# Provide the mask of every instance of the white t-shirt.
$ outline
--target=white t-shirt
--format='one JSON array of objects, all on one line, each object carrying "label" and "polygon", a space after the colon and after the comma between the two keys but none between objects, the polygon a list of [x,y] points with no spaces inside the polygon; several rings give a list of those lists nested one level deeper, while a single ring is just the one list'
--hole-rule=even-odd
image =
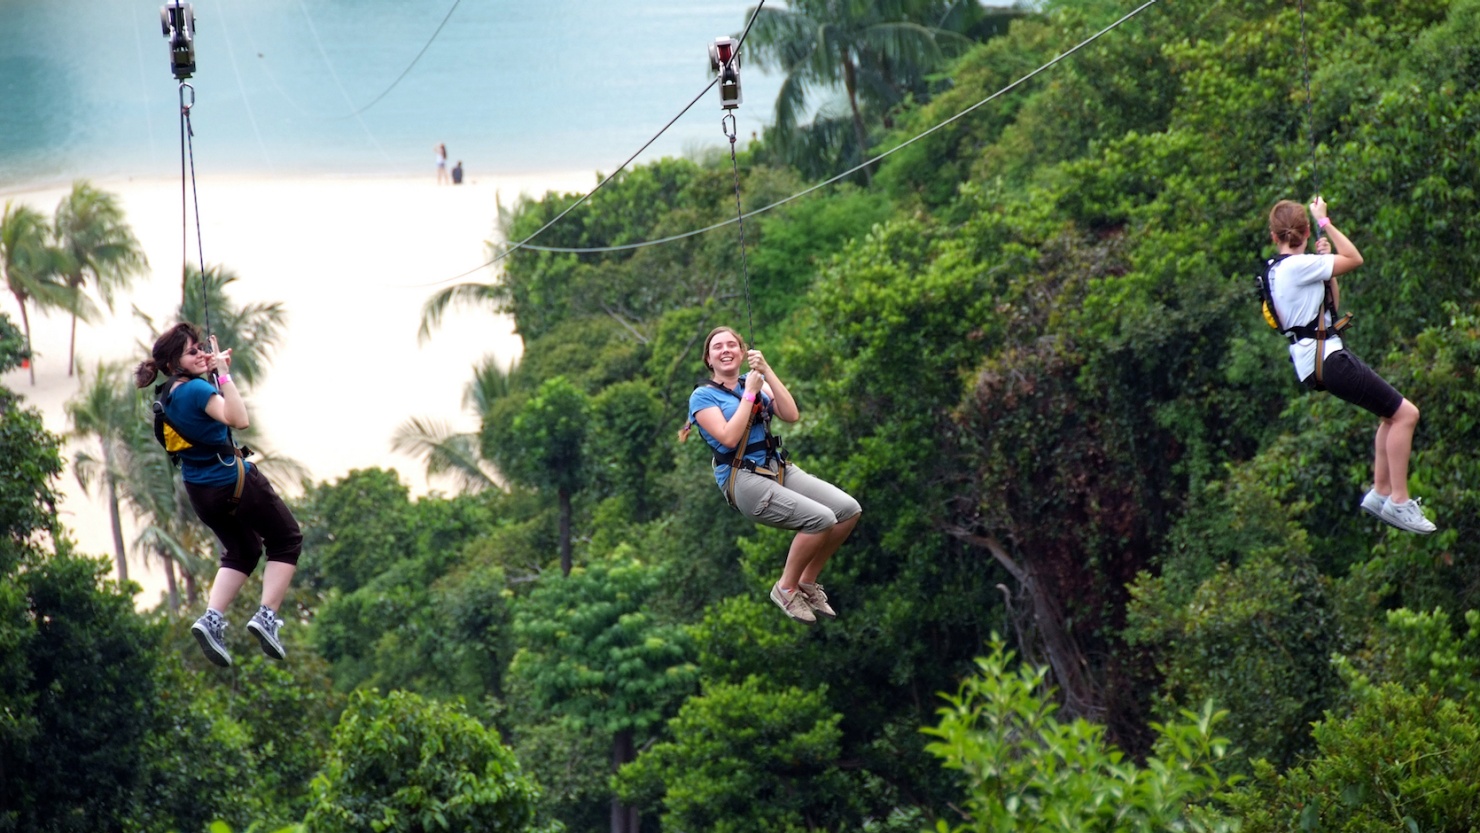
[{"label": "white t-shirt", "polygon": [[[1323,315],[1328,328],[1333,322],[1329,311],[1324,310],[1325,291],[1324,282],[1331,278],[1334,265],[1334,255],[1296,254],[1285,258],[1272,269],[1271,294],[1281,323],[1287,327],[1302,326],[1312,323],[1318,314]],[[1299,339],[1289,347],[1290,355],[1298,379],[1303,380],[1314,373],[1317,340],[1313,338]],[[1339,337],[1332,335],[1326,339],[1325,353],[1327,357],[1343,348]]]}]

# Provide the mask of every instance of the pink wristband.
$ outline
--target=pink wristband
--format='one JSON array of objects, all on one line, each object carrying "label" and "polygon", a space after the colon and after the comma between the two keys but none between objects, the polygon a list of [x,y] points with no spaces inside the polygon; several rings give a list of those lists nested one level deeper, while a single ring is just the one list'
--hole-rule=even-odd
[{"label": "pink wristband", "polygon": [[1332,221],[1327,217],[1323,217],[1318,219],[1318,228],[1323,229]]},{"label": "pink wristband", "polygon": [[232,383],[232,377],[228,374],[221,374],[217,376],[218,384]]},{"label": "pink wristband", "polygon": [[754,402],[756,397],[755,393],[747,391],[742,397],[742,400],[748,402]]}]

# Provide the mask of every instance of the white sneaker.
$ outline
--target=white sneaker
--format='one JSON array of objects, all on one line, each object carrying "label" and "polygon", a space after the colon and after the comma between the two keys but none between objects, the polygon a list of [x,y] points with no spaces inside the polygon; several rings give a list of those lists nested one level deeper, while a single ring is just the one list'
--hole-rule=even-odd
[{"label": "white sneaker", "polygon": [[815,624],[816,618],[811,608],[808,604],[804,593],[796,590],[789,592],[783,590],[778,581],[770,591],[770,597],[791,619],[810,625]]},{"label": "white sneaker", "polygon": [[1361,510],[1376,518],[1382,520],[1382,510],[1388,501],[1387,497],[1376,493],[1375,488],[1366,492],[1361,501],[1360,506]]},{"label": "white sneaker", "polygon": [[809,606],[815,613],[831,618],[836,618],[837,614],[834,609],[830,606],[828,597],[821,584],[814,583],[809,585],[805,583],[799,583],[800,590]]},{"label": "white sneaker", "polygon": [[1387,501],[1380,515],[1381,519],[1397,528],[1419,534],[1428,534],[1434,532],[1437,527],[1425,517],[1418,498],[1413,498],[1405,503],[1399,504],[1391,500]]}]

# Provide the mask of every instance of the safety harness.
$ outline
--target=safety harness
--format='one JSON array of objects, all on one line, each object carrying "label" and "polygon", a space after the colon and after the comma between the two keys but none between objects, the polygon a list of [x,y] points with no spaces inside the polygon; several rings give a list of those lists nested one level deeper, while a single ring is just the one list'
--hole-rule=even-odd
[{"label": "safety harness", "polygon": [[[731,459],[714,452],[712,462],[714,466],[728,465],[733,468],[723,492],[729,505],[738,509],[734,493],[736,479],[734,470],[744,470],[775,479],[778,485],[784,485],[788,456],[779,437],[772,434],[769,427],[772,416],[771,410],[757,397],[750,407],[742,437],[748,438],[756,416],[760,416],[765,439],[742,446],[738,445]],[[710,379],[704,382],[698,389],[707,385],[723,391],[733,396],[745,404],[742,394]],[[749,459],[747,455],[761,451],[767,453],[761,465]]]},{"label": "safety harness", "polygon": [[[1267,261],[1265,270],[1258,276],[1258,285],[1265,321],[1284,336],[1290,345],[1304,339],[1315,339],[1317,347],[1314,368],[1314,390],[1324,390],[1323,377],[1323,364],[1326,340],[1334,336],[1339,336],[1349,325],[1353,316],[1349,313],[1339,319],[1331,288],[1330,280],[1323,282],[1324,301],[1314,320],[1304,325],[1286,327],[1282,322],[1273,300],[1272,291],[1273,271],[1278,264],[1291,255],[1281,254]],[[1326,325],[1327,312],[1335,323],[1328,329]]]},{"label": "safety harness", "polygon": [[236,470],[236,483],[232,494],[228,499],[230,514],[234,514],[240,502],[245,482],[245,469],[244,458],[250,456],[252,452],[247,446],[236,447],[228,428],[226,444],[202,442],[188,437],[166,418],[166,409],[170,403],[176,383],[187,381],[196,377],[185,374],[178,374],[170,377],[162,384],[155,388],[155,400],[153,404],[155,438],[167,452],[173,465],[180,466],[182,459],[201,463],[220,462],[229,457],[233,459]]}]

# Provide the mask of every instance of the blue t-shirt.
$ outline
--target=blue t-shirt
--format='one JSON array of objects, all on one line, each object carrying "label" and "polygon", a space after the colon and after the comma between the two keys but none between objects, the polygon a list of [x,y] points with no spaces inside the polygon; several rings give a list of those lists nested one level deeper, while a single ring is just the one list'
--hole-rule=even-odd
[{"label": "blue t-shirt", "polygon": [[[733,417],[740,405],[747,404],[734,394],[706,383],[692,393],[689,402],[691,420],[701,411],[710,407],[719,407],[726,421]],[[736,448],[723,445],[696,423],[700,434],[721,459],[733,459]],[[758,416],[753,420],[747,442],[747,446],[764,440],[766,432],[763,420]],[[720,487],[725,487],[732,467],[727,462],[714,466],[715,480]],[[765,465],[767,452],[761,450],[749,453],[744,456],[759,465]],[[771,398],[761,391],[757,397],[768,413],[772,408]],[[742,394],[747,374],[740,376],[736,390]]]},{"label": "blue t-shirt", "polygon": [[[202,379],[194,378],[175,388],[165,409],[166,420],[183,436],[194,442],[224,445],[230,444],[227,426],[210,417],[204,409],[212,396],[219,395],[213,386]],[[233,458],[224,458],[188,450],[180,455],[182,476],[185,482],[205,486],[235,485],[237,477],[236,464]]]}]

